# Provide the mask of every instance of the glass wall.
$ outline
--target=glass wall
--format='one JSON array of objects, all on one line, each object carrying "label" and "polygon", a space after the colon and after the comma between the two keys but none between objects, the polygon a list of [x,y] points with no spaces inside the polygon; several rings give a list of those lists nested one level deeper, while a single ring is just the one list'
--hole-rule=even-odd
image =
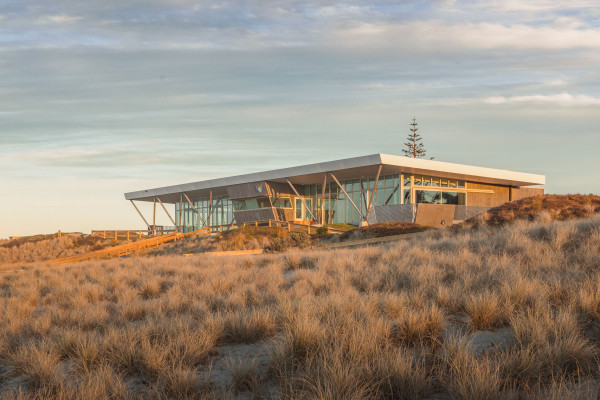
[{"label": "glass wall", "polygon": [[446,204],[462,205],[466,204],[466,193],[444,190],[444,188],[455,189],[465,188],[465,182],[461,180],[450,179],[430,176],[414,175],[413,179],[414,187],[415,203]]},{"label": "glass wall", "polygon": [[[404,174],[389,174],[380,177],[372,202],[373,206],[380,206],[415,203],[451,204],[462,205],[466,204],[466,193],[464,181],[430,176],[416,175]],[[323,205],[325,222],[329,224],[342,223],[360,224],[361,216],[351,202],[349,197],[364,216],[375,184],[375,177],[339,181],[349,196],[343,192],[335,182],[326,183],[324,198],[322,184],[304,185],[303,190],[298,187],[313,215],[320,221]],[[240,200],[229,200],[226,195],[213,198],[213,208],[210,225],[230,225],[234,219],[233,211],[258,209],[272,206],[283,209],[295,208],[295,219],[311,220],[311,214],[305,211],[301,201],[294,196],[283,196],[279,198],[259,197]],[[204,226],[188,203],[183,202],[182,226],[184,232],[196,230]],[[204,220],[208,223],[209,203],[208,197],[193,200],[194,205]],[[179,222],[179,204],[176,204],[175,222]]]},{"label": "glass wall", "polygon": [[[316,218],[320,220],[321,216],[321,202],[323,201],[325,216],[325,222],[330,224],[335,223],[347,223],[356,224],[360,223],[360,215],[351,202],[335,182],[329,182],[326,186],[324,199],[322,199],[322,184],[310,185],[304,185],[304,195],[311,200],[307,202]],[[348,195],[364,216],[369,203],[370,196],[375,184],[375,177],[340,181]],[[392,175],[381,176],[372,203],[374,205],[389,205],[400,204],[400,195],[399,174],[390,174]]]},{"label": "glass wall", "polygon": [[[225,196],[213,197],[212,204],[212,211],[210,219],[210,225],[225,225],[233,223],[233,203]],[[182,232],[190,232],[206,226],[199,220],[198,216],[187,201],[183,201],[182,228]],[[204,221],[208,224],[208,218],[210,207],[209,198],[192,199],[194,206]],[[179,203],[176,203],[175,220],[178,224],[179,220]]]}]

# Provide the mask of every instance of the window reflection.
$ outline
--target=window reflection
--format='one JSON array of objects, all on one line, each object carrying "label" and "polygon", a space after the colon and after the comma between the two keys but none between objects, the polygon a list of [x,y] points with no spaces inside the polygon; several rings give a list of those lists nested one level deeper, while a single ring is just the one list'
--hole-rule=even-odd
[{"label": "window reflection", "polygon": [[[402,178],[403,190],[400,186],[401,180],[400,174],[389,174],[380,176],[375,193],[371,193],[376,183],[373,176],[359,179],[341,180],[340,182],[347,192],[347,197],[334,181],[325,184],[324,199],[322,183],[310,185],[296,185],[312,213],[320,220],[324,219],[326,224],[339,223],[348,223],[359,224],[360,216],[348,198],[352,199],[363,215],[366,213],[370,198],[373,195],[372,206],[411,204],[411,174],[404,174]],[[236,200],[231,200],[224,196],[214,197],[212,203],[212,212],[208,198],[193,199],[193,204],[204,221],[208,222],[210,212],[210,225],[222,225],[231,224],[234,219],[234,211],[253,210],[272,206],[279,209],[294,209],[301,214],[298,218],[311,218],[308,212],[302,212],[303,205],[294,195],[282,197],[264,197]],[[413,202],[418,203],[447,204],[464,205],[466,201],[466,193],[446,192],[443,188],[459,189],[465,187],[465,180],[430,176],[414,175],[413,188],[414,197]],[[190,205],[184,202],[182,213],[182,230],[187,231],[195,230],[204,226]],[[179,221],[179,204],[176,204],[176,221]]]}]

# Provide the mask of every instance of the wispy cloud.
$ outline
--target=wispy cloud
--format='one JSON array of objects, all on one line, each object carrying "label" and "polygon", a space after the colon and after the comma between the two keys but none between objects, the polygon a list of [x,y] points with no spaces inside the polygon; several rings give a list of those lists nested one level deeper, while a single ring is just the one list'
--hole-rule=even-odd
[{"label": "wispy cloud", "polygon": [[568,93],[562,93],[558,94],[546,95],[537,94],[531,95],[506,97],[502,96],[493,96],[483,99],[483,102],[489,104],[505,104],[526,103],[548,105],[556,105],[570,107],[600,106],[600,98],[584,95],[572,95]]},{"label": "wispy cloud", "polygon": [[505,25],[494,23],[473,23],[449,24],[442,21],[435,20],[396,24],[387,24],[362,23],[349,27],[341,27],[330,34],[333,45],[349,48],[362,48],[376,51],[395,50],[411,53],[430,52],[438,53],[443,52],[494,50],[540,50],[589,49],[600,50],[600,28],[591,29],[560,28],[552,26]]},{"label": "wispy cloud", "polygon": [[34,22],[42,24],[61,25],[66,25],[74,23],[83,19],[84,18],[76,16],[68,15],[49,15],[45,16],[39,17]]}]

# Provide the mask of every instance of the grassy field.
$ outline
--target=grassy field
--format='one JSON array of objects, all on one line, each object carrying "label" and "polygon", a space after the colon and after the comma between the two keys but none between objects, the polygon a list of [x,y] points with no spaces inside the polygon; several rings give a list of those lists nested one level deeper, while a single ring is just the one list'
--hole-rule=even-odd
[{"label": "grassy field", "polygon": [[[368,399],[599,398],[600,287],[600,217],[550,222],[543,216],[536,221],[522,220],[507,224],[426,231],[419,238],[376,247],[330,251],[315,249],[249,257],[224,257],[167,255],[54,266],[24,264],[21,271],[0,272],[0,398],[205,398]],[[15,264],[0,266],[0,270],[14,268]]]},{"label": "grassy field", "polygon": [[5,263],[32,262],[41,261],[56,258],[70,256],[90,251],[100,250],[111,246],[129,242],[123,240],[119,241],[106,239],[96,236],[84,236],[80,233],[72,234],[64,233],[61,235],[56,234],[28,236],[10,240],[0,240],[0,264]]}]

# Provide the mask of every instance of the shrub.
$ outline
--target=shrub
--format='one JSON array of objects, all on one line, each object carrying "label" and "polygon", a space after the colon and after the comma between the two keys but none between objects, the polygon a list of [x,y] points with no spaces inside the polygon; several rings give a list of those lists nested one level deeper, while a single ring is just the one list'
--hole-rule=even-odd
[{"label": "shrub", "polygon": [[304,248],[309,247],[311,243],[311,239],[309,235],[307,233],[301,232],[291,232],[286,239],[290,244],[290,246],[295,247]]},{"label": "shrub", "polygon": [[326,226],[328,225],[322,225],[316,229],[316,234],[319,235],[325,235],[329,233],[329,228]]},{"label": "shrub", "polygon": [[287,250],[288,246],[286,241],[280,238],[274,238],[270,243],[270,244],[264,247],[263,250],[264,253],[275,253],[282,252],[286,250]]}]

